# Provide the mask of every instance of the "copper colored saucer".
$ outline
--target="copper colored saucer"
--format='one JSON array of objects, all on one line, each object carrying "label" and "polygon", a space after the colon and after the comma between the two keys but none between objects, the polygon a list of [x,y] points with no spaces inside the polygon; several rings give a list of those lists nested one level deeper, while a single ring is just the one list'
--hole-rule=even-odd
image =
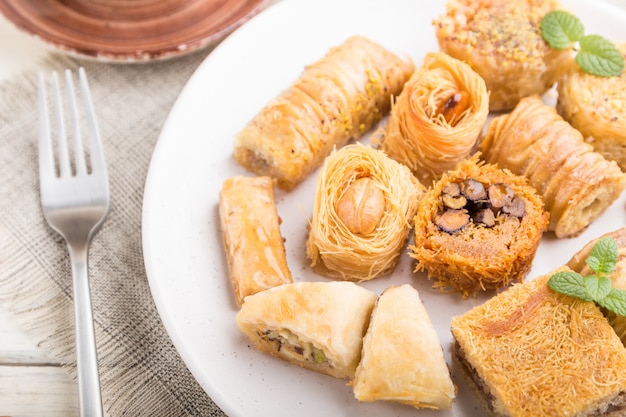
[{"label": "copper colored saucer", "polygon": [[167,58],[196,50],[220,40],[268,5],[269,0],[0,0],[0,12],[18,28],[38,38],[47,44],[71,54],[110,61],[133,62]]}]

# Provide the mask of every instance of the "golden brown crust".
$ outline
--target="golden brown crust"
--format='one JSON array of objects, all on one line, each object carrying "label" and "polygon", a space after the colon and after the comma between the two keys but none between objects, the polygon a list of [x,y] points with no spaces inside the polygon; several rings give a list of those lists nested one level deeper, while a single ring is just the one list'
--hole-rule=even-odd
[{"label": "golden brown crust", "polygon": [[453,336],[459,347],[460,359],[468,364],[467,369],[474,373],[482,385],[481,393],[488,393],[491,415],[515,417],[530,416],[536,417],[561,416],[622,415],[623,409],[612,410],[610,406],[624,407],[623,395],[626,390],[626,350],[596,305],[554,292],[546,286],[548,275],[512,287],[463,315],[452,318],[451,327]]},{"label": "golden brown crust", "polygon": [[279,285],[292,282],[292,275],[287,265],[284,241],[280,231],[280,222],[274,200],[274,185],[270,177],[250,177],[239,176],[225,179],[219,197],[219,210],[223,241],[230,279],[236,303],[240,307],[245,296]]},{"label": "golden brown crust", "polygon": [[[386,156],[382,151],[357,143],[342,148],[333,153],[326,159],[318,177],[306,248],[311,265],[317,273],[334,278],[359,281],[368,280],[389,273],[394,269],[405,246],[419,201],[424,192],[424,186],[413,176],[408,168]],[[371,182],[371,187],[382,194],[382,215],[373,230],[362,233],[356,233],[350,229],[340,214],[338,207],[349,188],[359,180],[367,177]],[[364,205],[368,198],[363,198],[360,204]]]},{"label": "golden brown crust", "polygon": [[418,292],[408,284],[387,288],[378,299],[364,340],[362,357],[353,382],[354,395],[358,400],[368,402],[381,400],[398,402],[418,408],[449,409],[456,395],[456,391],[443,355],[443,351],[437,334],[423,305]]},{"label": "golden brown crust", "polygon": [[458,59],[468,62],[484,79],[490,94],[490,110],[497,111],[513,108],[520,99],[529,95],[545,93],[557,80],[565,64],[570,58],[569,50],[561,51],[551,48],[543,39],[540,32],[540,20],[547,12],[559,8],[559,3],[554,0],[527,0],[519,1],[497,0],[448,0],[446,13],[434,21],[436,34],[441,50]]},{"label": "golden brown crust", "polygon": [[[615,160],[620,166],[622,170],[626,171],[626,71],[618,77],[599,77],[584,72],[576,66],[572,66],[571,70],[558,81],[557,88],[558,94],[557,109],[560,115],[574,127],[580,131],[587,142],[591,144],[595,150],[608,159]],[[617,45],[626,58],[626,42]]]},{"label": "golden brown crust", "polygon": [[307,369],[339,378],[353,378],[361,356],[362,340],[368,325],[371,313],[377,298],[375,293],[350,282],[299,282],[280,286],[246,297],[243,305],[237,314],[236,321],[239,328],[251,341],[257,349]]},{"label": "golden brown crust", "polygon": [[439,179],[442,173],[453,168],[457,163],[466,158],[475,150],[476,144],[488,116],[489,95],[482,78],[468,65],[443,53],[427,53],[423,64],[406,83],[402,92],[394,102],[388,123],[383,133],[381,148],[392,158],[408,166],[422,183],[429,185],[434,180]]},{"label": "golden brown crust", "polygon": [[521,100],[511,113],[494,118],[489,125],[485,136],[480,145],[480,149],[486,161],[508,169],[516,174],[525,176],[543,198],[546,208],[550,213],[550,228],[558,238],[576,236],[583,231],[617,199],[626,186],[626,177],[615,162],[606,160],[603,156],[593,150],[592,146],[584,142],[582,135],[558,115],[554,108],[543,103],[539,97],[531,96]]},{"label": "golden brown crust", "polygon": [[[569,268],[584,275],[591,273],[591,272],[586,263],[586,260],[589,256],[593,247],[598,240],[605,237],[612,238],[616,242],[619,249],[619,254],[618,263],[622,261],[626,261],[626,227],[623,227],[604,234],[598,237],[593,239],[589,242],[575,254],[572,257],[567,264]],[[626,281],[624,284],[619,286],[626,289]]]},{"label": "golden brown crust", "polygon": [[[499,288],[522,280],[529,270],[544,231],[547,227],[548,217],[540,197],[524,178],[500,169],[492,165],[479,162],[476,156],[459,164],[455,170],[447,173],[429,189],[421,201],[415,220],[415,243],[410,248],[410,256],[416,260],[416,270],[427,270],[429,279],[436,279],[436,287],[454,289],[467,297],[481,290]],[[520,219],[502,214],[498,216],[495,226],[490,228],[472,223],[459,232],[449,233],[439,228],[433,220],[442,209],[441,197],[446,186],[452,183],[459,183],[470,178],[475,179],[486,185],[505,183],[526,203],[526,214]]]},{"label": "golden brown crust", "polygon": [[392,96],[400,93],[403,85],[415,68],[410,59],[403,59],[363,36],[353,36],[340,45],[333,48],[320,60],[306,67],[301,75],[292,85],[264,107],[243,129],[236,137],[234,157],[243,166],[254,173],[273,177],[281,188],[290,189],[297,185],[312,171],[318,167],[335,146],[341,146],[351,139],[357,139],[389,111]]}]

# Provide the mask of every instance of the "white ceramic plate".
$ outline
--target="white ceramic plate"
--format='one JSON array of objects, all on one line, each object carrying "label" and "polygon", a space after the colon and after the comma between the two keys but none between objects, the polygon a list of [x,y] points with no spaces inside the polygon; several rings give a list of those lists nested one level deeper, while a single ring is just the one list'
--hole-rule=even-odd
[{"label": "white ceramic plate", "polygon": [[[454,294],[445,295],[431,289],[431,283],[421,274],[413,274],[411,261],[405,256],[392,276],[375,280],[363,285],[378,292],[392,284],[410,282],[418,289],[439,335],[458,390],[456,402],[451,411],[427,411],[390,403],[358,403],[344,381],[307,371],[261,353],[252,348],[236,327],[234,318],[237,311],[229,284],[218,216],[218,194],[225,177],[246,173],[232,158],[233,137],[258,110],[299,75],[304,65],[311,63],[352,34],[363,34],[396,51],[410,54],[419,66],[425,53],[438,50],[431,21],[444,10],[444,1],[380,0],[285,0],[263,12],[237,30],[212,52],[190,80],[173,109],[162,132],[151,163],[145,191],[143,222],[143,240],[147,273],[156,304],[171,338],[193,374],[216,403],[231,417],[276,416],[480,416],[483,412],[450,359],[451,335],[449,329],[450,318],[481,302],[484,298],[465,300]],[[311,212],[315,174],[291,193],[277,192],[278,211],[283,220],[282,229],[286,242],[289,264],[296,280],[325,280],[309,271],[305,257],[306,224]],[[625,225],[626,216],[623,197],[577,239],[557,240],[548,235],[541,244],[530,277],[536,276],[562,264],[591,238]],[[575,0],[567,3],[584,22],[588,30],[618,39],[626,22],[626,14],[595,0]]]}]

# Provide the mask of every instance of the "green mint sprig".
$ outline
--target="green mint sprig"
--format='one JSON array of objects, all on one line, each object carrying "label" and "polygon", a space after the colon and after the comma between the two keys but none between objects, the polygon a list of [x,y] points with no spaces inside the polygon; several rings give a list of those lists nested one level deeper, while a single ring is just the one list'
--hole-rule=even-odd
[{"label": "green mint sprig", "polygon": [[553,274],[548,281],[548,286],[555,291],[587,301],[594,301],[599,305],[619,315],[626,316],[626,291],[612,287],[612,282],[609,276],[615,268],[618,258],[618,246],[614,239],[606,237],[598,240],[594,245],[586,262],[590,269],[595,273],[585,276],[573,271],[563,271]]},{"label": "green mint sprig", "polygon": [[575,16],[565,11],[556,10],[548,13],[542,18],[540,25],[542,37],[554,49],[562,50],[572,47],[577,53],[575,59],[578,65],[583,71],[595,75],[608,77],[621,75],[624,69],[624,57],[614,43],[599,35],[585,35],[585,30],[581,21]]}]

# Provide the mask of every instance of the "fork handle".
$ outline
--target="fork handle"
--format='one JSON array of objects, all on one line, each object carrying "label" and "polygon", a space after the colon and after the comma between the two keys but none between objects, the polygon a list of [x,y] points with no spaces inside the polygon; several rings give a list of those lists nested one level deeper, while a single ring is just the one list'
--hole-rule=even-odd
[{"label": "fork handle", "polygon": [[72,264],[72,268],[74,303],[77,368],[80,417],[103,417],[103,412],[98,367],[95,334],[87,265],[87,245],[76,247],[69,248]]}]

